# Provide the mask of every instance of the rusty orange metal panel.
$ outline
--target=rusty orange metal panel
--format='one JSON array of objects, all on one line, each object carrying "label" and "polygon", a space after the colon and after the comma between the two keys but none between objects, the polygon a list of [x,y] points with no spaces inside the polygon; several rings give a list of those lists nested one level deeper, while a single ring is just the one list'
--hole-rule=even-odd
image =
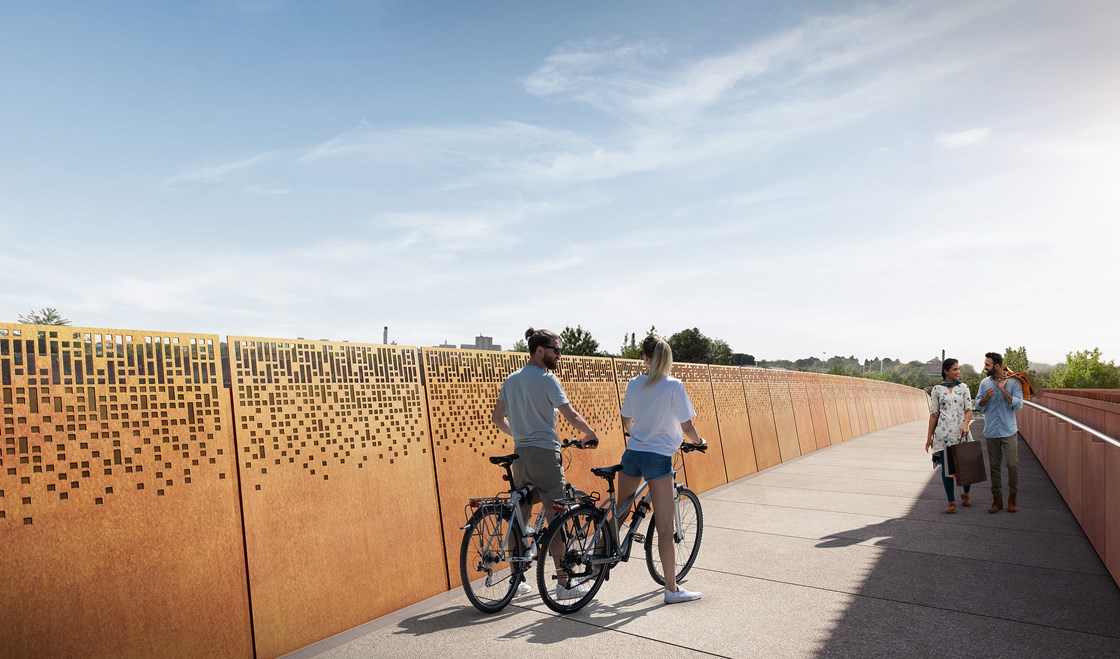
[{"label": "rusty orange metal panel", "polygon": [[228,395],[223,386],[217,335],[107,329],[0,324],[0,393],[3,437],[0,441],[0,575],[0,656],[176,657],[252,655],[252,639]]},{"label": "rusty orange metal panel", "polygon": [[794,418],[788,383],[787,372],[765,370],[763,374],[768,387],[772,406],[782,462],[801,456],[796,423]]},{"label": "rusty orange metal panel", "polygon": [[697,492],[703,492],[728,482],[728,478],[725,467],[725,458],[709,366],[705,364],[675,363],[673,367],[673,376],[679,378],[685,387],[696,413],[693,423],[698,433],[708,441],[709,447],[705,453],[693,453],[683,458],[687,468],[689,487]]},{"label": "rusty orange metal panel", "polygon": [[[448,589],[426,406],[416,348],[338,342],[231,336],[229,350],[249,575],[258,656],[271,657],[287,653]],[[401,560],[401,536],[408,536],[407,560]]]},{"label": "rusty orange metal panel", "polygon": [[858,426],[854,419],[853,409],[850,405],[850,393],[844,383],[845,378],[838,376],[831,376],[830,379],[835,396],[839,420],[841,428],[841,436],[843,441],[847,441],[855,436],[858,430]]},{"label": "rusty orange metal panel", "polygon": [[829,421],[826,411],[820,375],[812,373],[804,373],[803,376],[809,400],[809,405],[814,434],[814,442],[817,449],[825,448],[831,444],[830,438]]},{"label": "rusty orange metal panel", "polygon": [[762,470],[781,463],[782,459],[778,441],[778,433],[768,385],[765,376],[765,370],[753,368],[743,368],[742,373],[743,383],[747,401],[750,426],[753,439],[758,469]]},{"label": "rusty orange metal panel", "polygon": [[[1120,585],[1120,449],[1106,444],[1098,444],[1105,452],[1105,479],[1106,491],[1104,504],[1105,514],[1105,551],[1102,555],[1107,568],[1115,581]],[[1113,414],[1119,418],[1120,414]]]},{"label": "rusty orange metal panel", "polygon": [[830,446],[842,442],[844,438],[840,417],[838,396],[833,376],[821,374],[817,376],[818,383],[824,404],[824,409],[827,425]]},{"label": "rusty orange metal panel", "polygon": [[728,482],[750,475],[758,470],[756,460],[754,442],[752,437],[746,397],[742,377],[742,369],[734,366],[710,366],[715,404]]},{"label": "rusty orange metal panel", "polygon": [[528,355],[522,353],[432,348],[421,348],[435,469],[439,488],[440,513],[446,553],[445,557],[451,588],[461,585],[458,564],[462,533],[459,528],[465,520],[464,509],[470,497],[491,496],[510,487],[502,479],[504,472],[487,461],[488,457],[513,453],[514,439],[501,433],[491,419],[501,384],[509,374],[527,364]]},{"label": "rusty orange metal panel", "polygon": [[855,378],[841,376],[841,385],[848,411],[853,437],[860,436],[866,433],[866,424],[858,391],[855,386],[857,382]]},{"label": "rusty orange metal panel", "polygon": [[[591,468],[618,464],[625,447],[621,418],[621,405],[615,368],[611,358],[572,356],[565,355],[560,361],[557,373],[573,406],[596,432],[600,439],[600,446],[593,450],[570,450],[571,463],[566,467],[566,475],[569,481],[584,491],[606,493],[606,482],[590,473]],[[577,438],[582,436],[559,414],[558,428],[561,438]]]},{"label": "rusty orange metal panel", "polygon": [[787,376],[789,391],[799,444],[800,454],[804,455],[817,450],[816,436],[813,423],[808,380],[806,374],[791,371]]}]

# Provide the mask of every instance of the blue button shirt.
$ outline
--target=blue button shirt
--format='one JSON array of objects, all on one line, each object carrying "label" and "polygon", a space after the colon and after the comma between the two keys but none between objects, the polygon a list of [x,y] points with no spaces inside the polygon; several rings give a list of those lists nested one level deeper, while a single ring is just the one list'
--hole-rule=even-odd
[{"label": "blue button shirt", "polygon": [[[988,377],[981,382],[976,399],[976,408],[984,412],[984,435],[988,438],[1000,438],[1014,436],[1017,432],[1016,411],[1023,407],[1023,397],[1022,386],[1016,378],[1009,378],[1004,381],[1004,387],[1013,400],[1009,403],[1004,395],[995,384],[992,378]],[[995,390],[994,396],[985,405],[980,403],[988,390]]]}]

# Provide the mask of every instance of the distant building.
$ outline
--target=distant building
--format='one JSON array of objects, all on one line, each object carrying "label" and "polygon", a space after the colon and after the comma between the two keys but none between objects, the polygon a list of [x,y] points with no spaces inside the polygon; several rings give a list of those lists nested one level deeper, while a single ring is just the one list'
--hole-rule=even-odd
[{"label": "distant building", "polygon": [[942,374],[941,371],[942,361],[944,360],[935,357],[927,362],[926,361],[925,368],[926,372],[933,378],[940,378]]},{"label": "distant building", "polygon": [[460,344],[462,349],[486,350],[495,351],[501,351],[502,347],[493,343],[493,337],[480,335],[476,337],[474,344]]},{"label": "distant building", "polygon": [[435,347],[444,348],[456,348],[457,346],[453,344],[448,343],[445,338],[445,342]]}]

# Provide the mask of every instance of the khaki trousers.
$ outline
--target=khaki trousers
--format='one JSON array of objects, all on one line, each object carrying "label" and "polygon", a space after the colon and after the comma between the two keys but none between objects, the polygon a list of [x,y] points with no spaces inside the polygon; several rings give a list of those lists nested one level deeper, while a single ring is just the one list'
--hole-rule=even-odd
[{"label": "khaki trousers", "polygon": [[1014,495],[1018,493],[1019,471],[1018,438],[1017,434],[1009,437],[987,438],[986,441],[988,454],[990,474],[989,478],[993,495],[1002,495],[1002,472],[1001,463],[1005,460],[1007,464],[1009,494]]}]

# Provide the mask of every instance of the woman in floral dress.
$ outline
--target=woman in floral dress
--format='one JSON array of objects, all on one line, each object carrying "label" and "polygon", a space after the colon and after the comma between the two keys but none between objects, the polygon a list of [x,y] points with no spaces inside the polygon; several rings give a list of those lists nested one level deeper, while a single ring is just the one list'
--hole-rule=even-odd
[{"label": "woman in floral dress", "polygon": [[[950,358],[943,361],[942,368],[942,376],[944,381],[933,388],[930,398],[930,416],[925,447],[927,453],[932,446],[934,453],[933,460],[935,465],[941,464],[942,478],[948,501],[945,513],[956,513],[955,496],[955,484],[948,466],[948,447],[959,443],[967,437],[972,416],[972,403],[968,386],[960,382],[960,366],[957,359]],[[970,506],[970,486],[964,486],[961,498],[963,507]]]}]

